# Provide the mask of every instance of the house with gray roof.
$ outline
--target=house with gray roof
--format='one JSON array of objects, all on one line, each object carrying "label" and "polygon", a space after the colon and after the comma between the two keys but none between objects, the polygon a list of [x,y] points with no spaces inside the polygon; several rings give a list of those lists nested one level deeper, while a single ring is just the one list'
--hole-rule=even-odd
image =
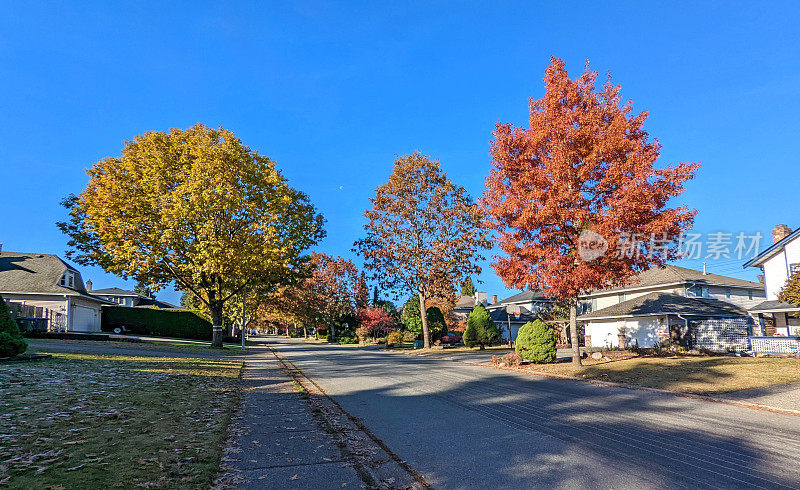
[{"label": "house with gray roof", "polygon": [[0,294],[6,302],[33,308],[39,318],[47,318],[50,323],[49,329],[81,332],[99,332],[101,328],[101,306],[109,302],[88,292],[79,271],[55,255],[31,253],[7,252],[2,251],[0,255]]},{"label": "house with gray roof", "polygon": [[667,265],[662,268],[655,267],[644,271],[635,276],[627,285],[600,290],[581,296],[580,313],[589,313],[653,292],[671,293],[686,297],[715,299],[734,304],[746,309],[757,305],[765,300],[766,296],[763,283],[750,281],[686,268],[674,265]]},{"label": "house with gray roof", "polygon": [[732,303],[711,298],[689,297],[667,292],[651,292],[603,309],[581,315],[578,320],[585,324],[585,345],[592,347],[628,347],[633,345],[647,347],[670,342],[682,344],[687,347],[708,349],[722,352],[747,350],[747,340],[752,331],[754,322],[745,309]]},{"label": "house with gray roof", "polygon": [[169,303],[157,300],[152,297],[143,295],[136,292],[114,287],[110,288],[96,289],[91,289],[91,281],[87,281],[87,289],[94,295],[121,306],[132,307],[145,307],[145,306],[171,309],[177,307]]},{"label": "house with gray roof", "polygon": [[[624,286],[608,288],[584,295],[580,298],[580,315],[578,319],[584,326],[586,345],[592,347],[624,347],[635,344],[642,348],[671,341],[722,351],[747,349],[747,335],[752,333],[754,323],[747,310],[763,302],[765,298],[764,284],[685,268],[673,264],[660,268],[653,268],[640,273]],[[700,337],[706,340],[701,344],[697,339],[699,332],[705,332]],[[722,340],[727,337],[734,339],[729,342]]]}]

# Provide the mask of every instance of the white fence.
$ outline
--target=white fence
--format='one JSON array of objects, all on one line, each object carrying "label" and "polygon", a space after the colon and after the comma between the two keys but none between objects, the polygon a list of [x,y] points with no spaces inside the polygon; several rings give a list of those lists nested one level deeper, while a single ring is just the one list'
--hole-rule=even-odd
[{"label": "white fence", "polygon": [[751,348],[755,353],[766,354],[789,354],[800,355],[800,337],[788,337],[772,336],[768,337],[760,336],[758,337],[750,337]]}]

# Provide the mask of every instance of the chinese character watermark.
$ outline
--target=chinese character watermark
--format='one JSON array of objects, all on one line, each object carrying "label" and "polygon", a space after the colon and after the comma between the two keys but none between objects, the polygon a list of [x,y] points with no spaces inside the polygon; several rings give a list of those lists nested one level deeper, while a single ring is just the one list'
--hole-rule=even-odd
[{"label": "chinese character watermark", "polygon": [[[754,258],[758,255],[760,243],[763,237],[760,232],[749,234],[742,232],[736,234],[721,231],[705,234],[695,232],[684,233],[677,237],[670,237],[667,233],[646,235],[638,233],[620,233],[611,252],[617,259],[647,257],[648,259],[667,258],[675,249],[679,258],[696,260],[703,259],[718,260],[727,259],[746,260]],[[583,230],[578,241],[578,255],[583,261],[590,262],[606,255],[609,251],[609,241],[600,234],[591,230]]]}]

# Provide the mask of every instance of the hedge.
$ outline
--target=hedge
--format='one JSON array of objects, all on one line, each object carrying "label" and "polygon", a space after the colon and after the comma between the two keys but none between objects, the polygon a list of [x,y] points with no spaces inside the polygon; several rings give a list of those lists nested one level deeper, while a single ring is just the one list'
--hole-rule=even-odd
[{"label": "hedge", "polygon": [[194,311],[181,309],[164,309],[153,307],[104,306],[102,314],[102,331],[110,331],[117,327],[126,327],[130,329],[142,329],[151,335],[179,338],[202,340],[212,340],[212,329],[211,322],[201,314]]}]

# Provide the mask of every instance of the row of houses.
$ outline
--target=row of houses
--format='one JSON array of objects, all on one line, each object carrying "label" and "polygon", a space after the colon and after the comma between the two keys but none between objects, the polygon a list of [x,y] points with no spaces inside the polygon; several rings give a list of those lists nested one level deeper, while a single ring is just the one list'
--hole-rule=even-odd
[{"label": "row of houses", "polygon": [[142,306],[155,306],[163,308],[174,308],[173,305],[130,291],[114,288],[92,290],[92,281],[84,281],[79,271],[56,255],[0,251],[0,296],[16,310],[28,312],[38,318],[47,320],[49,330],[80,332],[97,332],[101,331],[102,306],[107,305],[117,305],[133,307]]},{"label": "row of houses", "polygon": [[[646,347],[671,342],[717,350],[748,350],[755,344],[766,345],[765,350],[772,352],[796,352],[800,347],[800,307],[778,301],[778,296],[787,279],[800,270],[800,229],[793,232],[784,224],[773,229],[773,244],[743,266],[761,268],[760,282],[756,282],[669,265],[643,271],[626,286],[609,288],[580,296],[578,321],[583,327],[586,346],[604,348],[637,346]],[[485,304],[495,322],[503,327],[504,338],[513,340],[522,324],[534,319],[540,310],[550,308],[553,301],[538,291],[524,291],[505,299],[488,302],[485,293],[459,297],[455,309],[456,314],[467,314],[476,303]]]}]

